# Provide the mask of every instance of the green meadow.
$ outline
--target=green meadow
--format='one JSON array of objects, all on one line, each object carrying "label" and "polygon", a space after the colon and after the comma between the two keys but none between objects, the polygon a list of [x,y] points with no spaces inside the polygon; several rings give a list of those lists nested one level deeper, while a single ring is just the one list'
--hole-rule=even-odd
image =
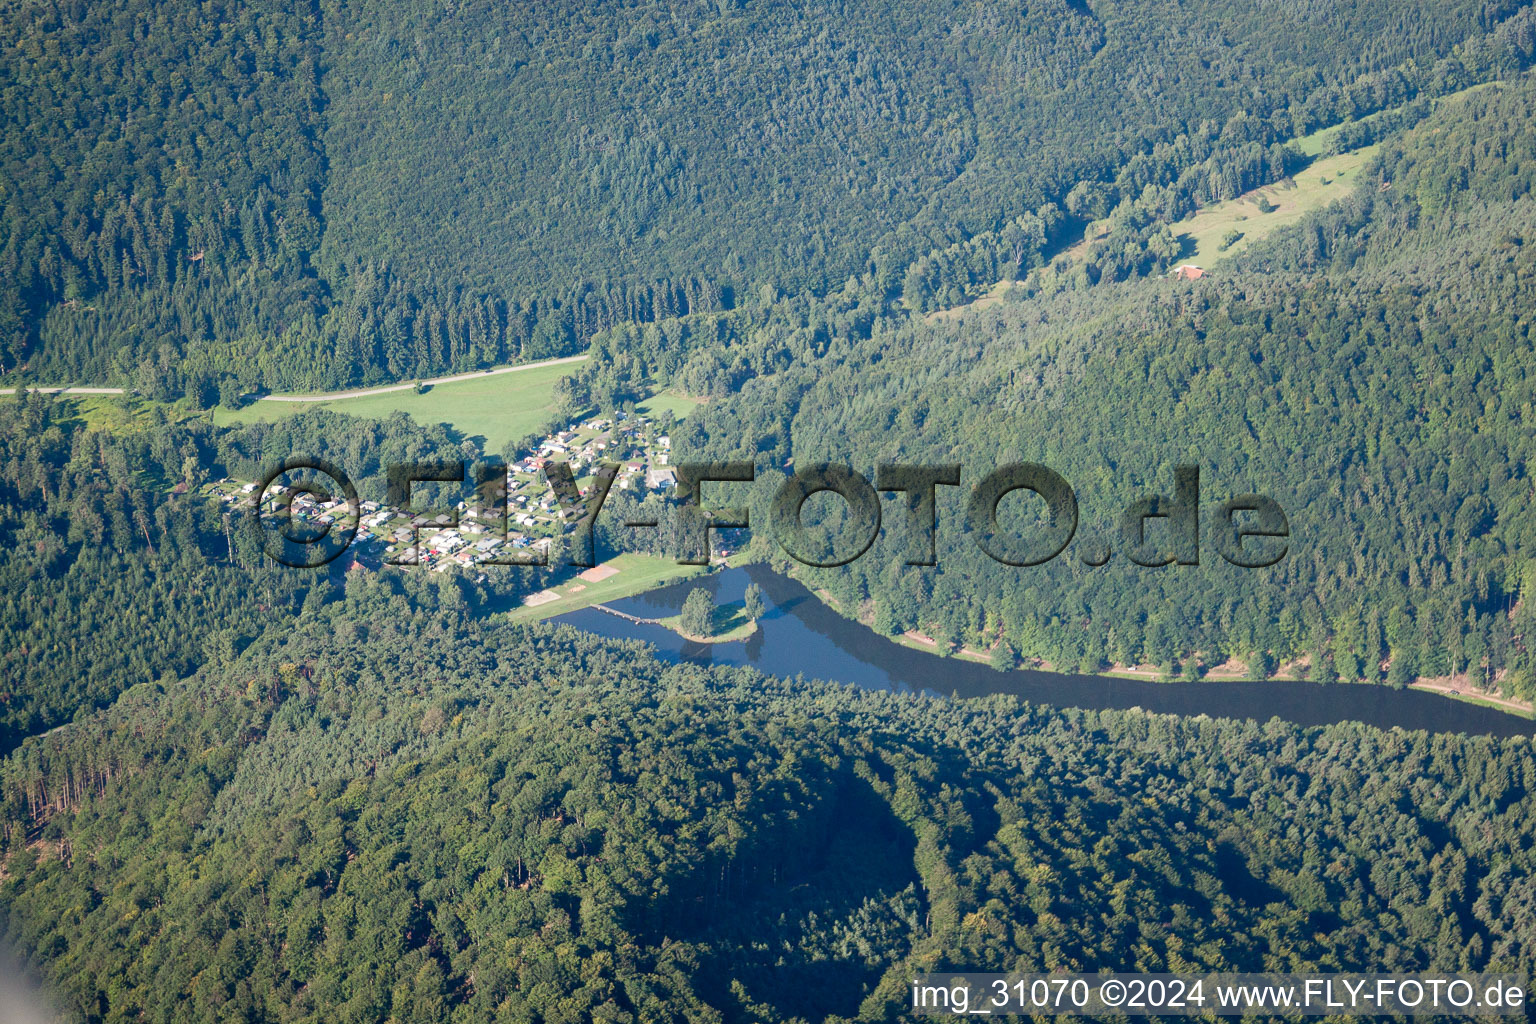
[{"label": "green meadow", "polygon": [[[1344,197],[1355,188],[1362,171],[1380,146],[1370,145],[1351,152],[1317,160],[1290,179],[1262,187],[1237,198],[1201,208],[1190,218],[1171,226],[1185,246],[1185,261],[1207,267],[1223,257],[1233,255],[1282,228],[1297,223],[1308,214]],[[1241,237],[1224,251],[1220,247],[1228,232],[1236,230]],[[1273,207],[1267,214],[1258,205],[1262,197]]]},{"label": "green meadow", "polygon": [[555,585],[551,588],[560,598],[542,604],[522,606],[511,611],[508,616],[514,621],[530,621],[546,619],[593,605],[632,596],[703,573],[703,567],[678,564],[674,559],[636,553],[623,553],[603,564],[619,571],[603,580],[590,583],[574,576]]},{"label": "green meadow", "polygon": [[215,412],[215,421],[220,424],[278,420],[311,409],[322,407],[362,418],[383,418],[402,410],[420,423],[444,423],[465,436],[483,438],[482,447],[493,451],[542,427],[554,410],[554,384],[572,368],[567,365],[555,365],[434,385],[421,395],[409,389],[359,397],[312,402],[253,401],[237,411],[220,407]]},{"label": "green meadow", "polygon": [[[321,406],[361,418],[382,418],[402,410],[420,423],[443,423],[467,437],[480,438],[483,449],[492,452],[545,426],[555,409],[554,385],[573,368],[569,365],[554,365],[517,372],[476,377],[433,385],[424,394],[408,389],[366,396],[310,402],[253,401],[237,411],[221,407],[213,412],[218,425],[276,420]],[[665,409],[682,419],[699,401],[670,393],[658,393],[639,404],[639,412],[655,416]]]}]

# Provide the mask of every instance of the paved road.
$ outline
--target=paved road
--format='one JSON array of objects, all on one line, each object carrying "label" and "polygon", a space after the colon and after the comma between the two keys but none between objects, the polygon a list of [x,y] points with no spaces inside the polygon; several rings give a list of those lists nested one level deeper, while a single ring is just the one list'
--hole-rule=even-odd
[{"label": "paved road", "polygon": [[[33,387],[26,390],[49,394],[93,394],[120,395],[125,393],[125,389],[119,388],[84,387]],[[13,395],[17,392],[15,388],[0,389],[0,394]]]},{"label": "paved road", "polygon": [[[299,403],[313,403],[365,397],[414,389],[417,384],[413,382],[366,389],[329,393],[292,395],[268,395],[259,397],[259,401]],[[590,358],[585,354],[516,365],[425,380],[424,383],[430,386],[579,362]],[[47,394],[120,395],[126,393],[124,388],[88,387],[39,387],[27,389]],[[15,393],[15,388],[0,389],[0,394],[10,395]]]},{"label": "paved road", "polygon": [[[382,394],[411,390],[416,386],[414,382],[366,389],[323,394],[295,395],[268,395],[258,399],[262,401],[309,403],[365,397]],[[428,379],[423,382],[430,386],[542,368],[579,362],[589,358],[586,354],[504,367],[485,371],[479,371],[432,379]]]}]

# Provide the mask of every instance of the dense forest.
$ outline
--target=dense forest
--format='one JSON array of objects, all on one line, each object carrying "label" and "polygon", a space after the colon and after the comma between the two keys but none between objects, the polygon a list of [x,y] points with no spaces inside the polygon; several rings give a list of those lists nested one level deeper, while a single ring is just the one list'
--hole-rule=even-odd
[{"label": "dense forest", "polygon": [[[1271,570],[1237,571],[1211,554],[1197,567],[1088,569],[1073,556],[1027,571],[993,564],[966,537],[960,492],[941,488],[942,556],[936,569],[906,566],[902,518],[889,508],[886,539],[848,568],[817,574],[839,604],[887,633],[917,628],[942,642],[1085,671],[1141,661],[1192,674],[1233,656],[1259,676],[1297,659],[1312,678],[1395,682],[1460,673],[1518,696],[1532,696],[1528,597],[1535,585],[1528,494],[1529,327],[1533,87],[1523,82],[1460,99],[1391,144],[1354,199],[1250,252],[1231,271],[1198,286],[1120,285],[1033,295],[957,325],[893,318],[870,274],[829,293],[600,331],[589,364],[564,386],[567,412],[620,406],[657,381],[716,398],[674,431],[680,454],[748,458],[763,469],[751,501],[762,524],[786,460],[960,462],[973,482],[994,464],[1031,458],[1055,467],[1079,488],[1083,541],[1115,539],[1105,527],[1134,496],[1171,491],[1173,464],[1202,465],[1208,505],[1249,489],[1273,495],[1290,514],[1296,542],[1289,558]],[[190,673],[210,651],[239,651],[272,615],[285,621],[300,604],[293,575],[264,562],[255,546],[195,493],[212,476],[254,477],[297,451],[334,457],[357,477],[366,497],[383,497],[383,464],[421,458],[479,458],[474,445],[403,417],[372,424],[322,412],[228,431],[170,417],[153,402],[134,430],[93,430],[64,403],[33,395],[6,401],[1,471],[6,509],[0,571],[7,575],[4,729],[10,743],[110,700],[134,679]],[[612,525],[630,518],[626,497],[614,496],[598,536],[605,552],[641,544],[674,555],[670,530],[648,539]],[[545,577],[522,569],[464,589],[470,602],[538,589]],[[764,529],[758,552],[780,557]]]},{"label": "dense forest", "polygon": [[[823,298],[602,333],[573,385],[576,401],[623,402],[628,381],[660,378],[714,398],[672,433],[681,457],[750,460],[762,470],[749,492],[762,556],[782,559],[767,529],[769,504],[790,463],[850,463],[872,480],[876,463],[962,464],[966,490],[995,466],[1018,461],[1044,462],[1075,485],[1081,510],[1078,544],[1050,565],[1022,570],[993,562],[968,538],[963,489],[940,487],[941,545],[938,568],[908,567],[902,515],[891,497],[883,542],[846,568],[811,574],[840,604],[888,633],[917,628],[943,641],[1093,671],[1109,663],[1149,663],[1193,675],[1232,656],[1262,677],[1287,660],[1319,681],[1404,681],[1456,673],[1526,698],[1536,694],[1528,637],[1536,585],[1530,473],[1536,201],[1536,84],[1528,77],[1449,101],[1387,144],[1350,199],[1268,239],[1197,284],[1137,281],[1092,287],[1020,285],[1014,299],[955,322],[892,318],[859,281]],[[1144,570],[1120,557],[1099,570],[1077,556],[1095,542],[1117,547],[1119,512],[1143,494],[1172,494],[1175,465],[1202,468],[1205,536],[1201,565]],[[1237,570],[1216,556],[1210,514],[1225,497],[1255,491],[1274,497],[1291,518],[1289,557],[1269,570]],[[829,536],[844,527],[841,502],[826,498]]]},{"label": "dense forest", "polygon": [[[0,575],[6,595],[0,609],[0,750],[105,705],[136,682],[179,679],[202,665],[230,664],[256,636],[287,624],[309,603],[326,600],[327,589],[266,557],[249,515],[205,496],[200,485],[226,475],[255,480],[294,453],[308,453],[347,466],[364,498],[382,499],[386,492],[386,465],[414,460],[479,457],[474,444],[454,439],[440,426],[420,427],[402,414],[381,422],[322,413],[282,422],[220,431],[195,418],[171,419],[159,404],[123,401],[119,419],[92,424],[73,402],[33,394],[0,399]],[[522,568],[475,583],[459,578],[430,594],[475,608],[546,586],[546,570]],[[334,565],[328,586],[338,588],[351,558]],[[402,586],[421,587],[424,582],[407,574]]]},{"label": "dense forest", "polygon": [[[871,264],[889,298],[910,282],[909,304],[925,307],[965,281],[1021,268],[1040,231],[1065,230],[1158,187],[1181,203],[1231,195],[1288,165],[1280,144],[1309,131],[1511,73],[1532,58],[1532,10],[1511,0],[1444,2],[1412,9],[1382,0],[1352,5],[1233,3],[1091,5],[1054,0],[1017,4],[706,2],[595,4],[569,0],[539,6],[240,2],[17,3],[0,9],[0,373],[53,383],[123,384],[155,397],[234,402],[250,391],[396,379],[575,351],[600,330],[781,295],[826,294]],[[1113,278],[1150,264],[1125,250],[1158,252],[1142,210],[1098,263]]]},{"label": "dense forest", "polygon": [[335,601],[310,603],[289,629],[264,634],[234,663],[208,665],[186,680],[136,685],[113,707],[21,748],[0,766],[0,810],[8,824],[0,898],[4,935],[38,965],[71,1018],[90,1021],[815,1021],[904,1019],[910,974],[926,969],[1349,970],[1532,970],[1531,741],[1438,737],[1344,725],[1326,729],[1033,708],[1005,698],[959,703],[765,678],[750,671],[665,667],[639,650],[564,629],[491,625],[439,601],[413,601],[397,574],[355,574]]},{"label": "dense forest", "polygon": [[[959,323],[927,323],[893,310],[875,265],[824,295],[787,296],[598,331],[589,364],[562,386],[561,416],[624,405],[659,383],[715,398],[674,432],[681,455],[748,458],[764,470],[752,491],[761,524],[787,460],[960,462],[973,482],[994,465],[1026,458],[1050,464],[1079,488],[1083,542],[1114,539],[1105,528],[1133,497],[1170,491],[1174,464],[1202,465],[1208,505],[1250,489],[1273,495],[1290,514],[1296,542],[1288,559],[1271,570],[1237,571],[1210,554],[1201,567],[1089,569],[1073,556],[1027,571],[993,564],[966,538],[960,494],[940,488],[944,545],[937,569],[906,566],[900,515],[887,516],[887,538],[851,567],[817,574],[839,605],[888,633],[914,628],[956,646],[1085,670],[1142,661],[1192,675],[1231,656],[1261,676],[1290,661],[1313,678],[1395,682],[1460,673],[1518,696],[1532,695],[1528,597],[1536,585],[1528,495],[1529,327],[1533,86],[1524,79],[1396,118],[1408,133],[1392,139],[1354,198],[1252,250],[1221,275],[1193,286],[1132,283],[1039,290],[1030,278],[1012,301]],[[249,479],[296,451],[333,457],[357,476],[366,497],[382,498],[385,462],[482,456],[472,443],[401,417],[372,424],[322,412],[226,431],[151,404],[132,429],[94,430],[62,403],[31,395],[5,405],[1,569],[8,577],[3,727],[9,743],[110,700],[133,679],[190,673],[209,650],[238,651],[271,615],[285,620],[300,603],[292,576],[263,562],[255,545],[195,494],[200,483],[223,474]],[[628,517],[627,499],[615,495],[598,538],[607,552],[642,544],[673,555],[669,530],[648,539],[612,526]],[[471,602],[538,589],[542,575],[518,570],[463,589]],[[237,600],[208,573],[227,570],[266,599]],[[761,557],[779,557],[765,529],[758,531]]]},{"label": "dense forest", "polygon": [[[293,454],[334,460],[376,501],[392,463],[526,456],[528,438],[492,453],[446,426],[310,410],[276,422],[218,427],[208,409],[260,393],[401,380],[588,350],[591,357],[554,387],[552,428],[634,407],[665,388],[700,401],[647,427],[669,432],[671,461],[748,461],[754,482],[711,485],[705,503],[752,510],[740,558],[770,562],[883,634],[926,633],[938,652],[985,651],[996,669],[1150,664],[1190,680],[1233,658],[1251,675],[1396,685],[1438,676],[1536,701],[1536,436],[1536,8],[1512,0],[1227,2],[706,0],[541,3],[0,0],[0,378],[9,383],[121,385],[123,397],[5,396],[0,404],[0,940],[41,976],[65,1019],[87,1022],[846,1022],[906,1020],[909,979],[925,971],[1536,971],[1536,828],[1531,740],[1034,707],[1011,698],[940,699],[661,661],[644,647],[501,615],[570,567],[432,573],[380,568],[359,550],[317,572],[274,565],[253,520],[206,485],[256,479]],[[768,528],[772,500],[790,474],[817,463],[959,465],[963,487],[939,487],[937,565],[923,565],[895,494],[873,547],[839,568],[792,567]],[[966,491],[995,466],[1046,464],[1076,488],[1078,531],[1059,559],[1019,568],[986,557],[966,512]],[[1376,146],[1347,198],[1236,249],[1196,281],[1166,273],[1189,258],[1188,217],[1263,185],[1292,186],[1318,156]],[[1117,519],[1136,498],[1173,494],[1177,465],[1201,472],[1199,564],[1135,565]],[[1285,558],[1253,570],[1218,558],[1220,502],[1248,491],[1270,496],[1290,518]],[[681,553],[666,497],[614,492],[596,529],[597,553]],[[844,506],[825,493],[805,503],[811,543],[835,563],[850,535]],[[1040,528],[1022,493],[1001,509],[1007,530]]]}]

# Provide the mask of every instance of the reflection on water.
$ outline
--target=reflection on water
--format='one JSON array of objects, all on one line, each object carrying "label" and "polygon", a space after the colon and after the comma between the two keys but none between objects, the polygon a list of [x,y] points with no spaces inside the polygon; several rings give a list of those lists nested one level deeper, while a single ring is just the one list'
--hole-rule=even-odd
[{"label": "reflection on water", "polygon": [[1271,716],[1309,726],[1353,719],[1377,726],[1510,736],[1536,733],[1535,721],[1417,691],[1397,691],[1374,685],[1322,685],[1301,681],[1156,683],[1150,681],[1017,670],[1001,674],[985,665],[913,651],[835,613],[798,583],[759,566],[731,569],[612,603],[610,607],[645,619],[677,615],[689,590],[702,585],[721,603],[742,601],[746,585],[754,580],[762,587],[768,609],[756,632],[745,641],[712,645],[689,642],[663,627],[633,623],[590,607],[554,619],[603,636],[648,641],[665,660],[752,667],[780,677],[802,676],[888,690],[969,697],[1005,693],[1038,703],[1099,709],[1140,707],[1154,712],[1268,720]]}]

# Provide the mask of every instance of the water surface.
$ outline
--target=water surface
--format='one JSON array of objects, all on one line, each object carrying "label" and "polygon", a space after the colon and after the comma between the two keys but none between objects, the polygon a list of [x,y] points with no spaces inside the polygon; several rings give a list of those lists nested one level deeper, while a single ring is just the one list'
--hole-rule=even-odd
[{"label": "water surface", "polygon": [[773,676],[813,678],[899,692],[918,692],[967,697],[1007,693],[1036,703],[1097,709],[1142,708],[1153,712],[1267,720],[1273,716],[1306,726],[1353,720],[1376,726],[1506,736],[1536,734],[1536,722],[1492,709],[1412,690],[1396,690],[1380,685],[1321,685],[1305,681],[1273,680],[1258,682],[1161,682],[1026,670],[999,672],[985,665],[913,651],[833,611],[800,584],[760,566],[728,570],[609,603],[610,607],[644,619],[677,615],[689,590],[702,585],[721,603],[741,601],[748,582],[762,586],[768,608],[757,632],[745,641],[712,645],[689,642],[664,627],[633,623],[590,607],[554,619],[603,636],[646,641],[667,661],[754,667]]}]

